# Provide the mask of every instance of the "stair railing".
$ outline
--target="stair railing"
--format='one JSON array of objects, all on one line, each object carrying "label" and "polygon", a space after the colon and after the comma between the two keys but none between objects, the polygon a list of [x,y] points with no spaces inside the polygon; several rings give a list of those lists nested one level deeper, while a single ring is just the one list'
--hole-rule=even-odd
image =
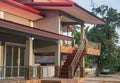
[{"label": "stair railing", "polygon": [[86,46],[86,39],[83,39],[79,47],[78,48],[78,49],[71,63],[71,67],[73,68],[73,72],[75,73],[77,67],[80,62],[80,59],[84,56],[82,55],[84,50]]}]

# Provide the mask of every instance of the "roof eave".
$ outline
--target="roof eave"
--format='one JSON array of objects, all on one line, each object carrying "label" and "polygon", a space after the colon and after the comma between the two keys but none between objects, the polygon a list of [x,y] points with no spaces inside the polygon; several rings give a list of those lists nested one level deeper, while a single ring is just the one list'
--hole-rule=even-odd
[{"label": "roof eave", "polygon": [[[46,7],[50,6],[53,7],[57,6],[58,7],[73,7],[74,6],[85,12],[87,13],[85,14],[88,14],[93,18],[97,20],[99,22],[89,22],[91,21],[87,22],[83,20],[85,23],[94,24],[105,24],[105,21],[102,19],[93,14],[80,6],[76,3],[74,2],[25,2],[24,4],[28,5],[29,6],[48,6]],[[81,18],[80,20],[82,20]]]},{"label": "roof eave", "polygon": [[102,18],[100,18],[94,14],[90,12],[84,8],[80,6],[76,3],[75,2],[75,6],[76,6],[84,11],[88,13],[102,22],[99,24],[106,24],[106,20],[105,22]]},{"label": "roof eave", "polygon": [[20,3],[12,0],[1,0],[0,3],[1,8],[0,9],[2,11],[15,15],[28,19],[32,20],[36,20],[42,18],[44,18],[45,14],[40,11],[33,8]]}]

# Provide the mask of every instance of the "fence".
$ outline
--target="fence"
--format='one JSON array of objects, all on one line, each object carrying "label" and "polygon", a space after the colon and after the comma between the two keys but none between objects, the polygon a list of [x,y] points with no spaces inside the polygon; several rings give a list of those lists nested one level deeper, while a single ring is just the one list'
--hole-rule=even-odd
[{"label": "fence", "polygon": [[42,76],[43,69],[42,71],[42,67],[38,66],[0,66],[0,80],[22,80],[37,79],[42,78],[43,74]]}]

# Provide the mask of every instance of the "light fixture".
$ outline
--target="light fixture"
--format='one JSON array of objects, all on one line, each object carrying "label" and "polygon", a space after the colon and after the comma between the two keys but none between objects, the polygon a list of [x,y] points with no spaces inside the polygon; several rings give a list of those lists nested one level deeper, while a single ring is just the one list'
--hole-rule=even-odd
[{"label": "light fixture", "polygon": [[30,35],[29,40],[34,40],[34,38],[35,37],[31,36]]}]

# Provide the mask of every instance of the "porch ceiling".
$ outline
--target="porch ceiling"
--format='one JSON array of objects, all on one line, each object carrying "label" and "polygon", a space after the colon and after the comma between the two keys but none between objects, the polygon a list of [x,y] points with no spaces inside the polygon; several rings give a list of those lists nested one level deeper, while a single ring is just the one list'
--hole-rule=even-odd
[{"label": "porch ceiling", "polygon": [[27,6],[19,3],[12,0],[1,0],[0,3],[0,10],[6,12],[19,16],[24,18],[32,20],[36,20],[44,17],[44,14],[41,12],[37,10]]},{"label": "porch ceiling", "polygon": [[45,37],[49,38],[54,39],[66,40],[71,41],[72,39],[73,38],[62,35],[51,32],[46,31],[44,30],[38,29],[31,27],[19,24],[9,21],[1,19],[0,20],[0,27],[4,27],[3,28],[17,31],[25,33],[32,35],[41,36],[41,37]]},{"label": "porch ceiling", "polygon": [[81,7],[79,5],[72,1],[69,2],[65,1],[67,2],[62,2],[58,1],[60,2],[56,2],[52,1],[54,2],[27,2],[23,3],[34,8],[42,10],[59,10],[64,12],[82,21],[86,23],[93,24],[105,24],[105,21],[104,21],[98,17],[94,15],[88,11]]}]

